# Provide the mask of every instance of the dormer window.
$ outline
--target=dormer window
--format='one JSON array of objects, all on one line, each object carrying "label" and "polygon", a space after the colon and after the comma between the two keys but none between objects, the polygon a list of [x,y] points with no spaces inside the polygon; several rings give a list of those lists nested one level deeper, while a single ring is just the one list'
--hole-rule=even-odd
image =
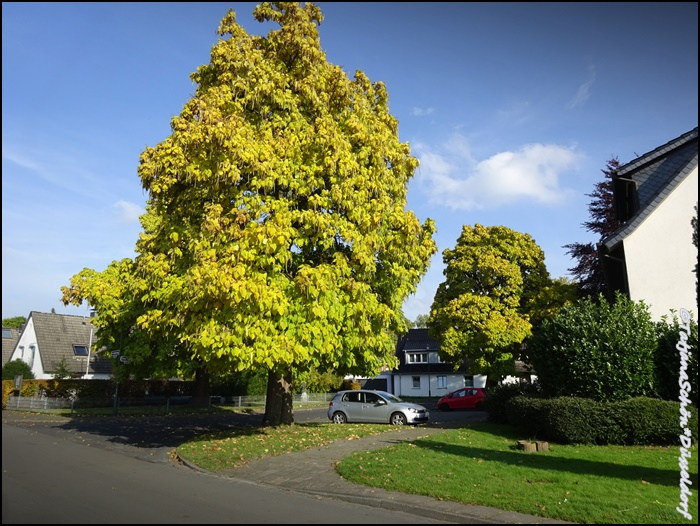
[{"label": "dormer window", "polygon": [[79,356],[88,356],[88,347],[84,345],[73,345],[74,355]]},{"label": "dormer window", "polygon": [[2,337],[5,338],[12,338],[12,330],[9,328],[3,328],[2,331]]},{"label": "dormer window", "polygon": [[428,363],[428,352],[406,352],[406,363],[413,364]]}]

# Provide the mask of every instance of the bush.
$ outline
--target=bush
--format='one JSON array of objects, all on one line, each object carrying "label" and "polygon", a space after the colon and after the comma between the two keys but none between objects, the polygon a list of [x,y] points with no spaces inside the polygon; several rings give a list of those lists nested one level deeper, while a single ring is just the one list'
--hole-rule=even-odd
[{"label": "bush", "polygon": [[[506,402],[507,423],[528,437],[564,444],[660,445],[664,446],[679,445],[682,429],[679,425],[680,415],[680,403],[644,397],[633,398],[622,402],[597,402],[588,398],[564,397],[541,399],[525,396],[516,396]],[[698,440],[698,408],[687,406],[691,414],[687,427],[690,431],[693,442]]]},{"label": "bush", "polygon": [[538,375],[538,379],[544,391],[551,397],[570,396],[605,401],[625,400],[631,397],[654,396],[654,355],[657,345],[657,329],[644,302],[633,302],[618,292],[612,305],[601,294],[596,302],[589,298],[581,299],[575,304],[565,307],[552,317],[545,320],[534,333],[528,344],[529,359]]},{"label": "bush", "polygon": [[545,434],[545,426],[542,417],[547,414],[545,407],[548,400],[540,398],[534,398],[530,396],[518,395],[505,401],[504,407],[508,423],[529,439],[546,439]]},{"label": "bush", "polygon": [[360,390],[362,386],[361,387],[361,383],[357,380],[347,379],[344,379],[341,388],[341,390]]},{"label": "bush", "polygon": [[[611,410],[624,434],[621,443],[632,445],[646,445],[650,444],[667,445],[680,445],[680,438],[681,428],[679,427],[680,403],[671,401],[641,397],[611,404]],[[697,441],[697,408],[691,407],[692,415],[688,428],[692,431],[693,441]]]},{"label": "bush", "polygon": [[541,396],[541,392],[537,383],[532,384],[526,383],[517,383],[513,384],[501,384],[489,389],[485,393],[485,407],[488,413],[489,421],[496,423],[509,423],[506,405],[509,400],[517,396],[529,395],[530,396]]},{"label": "bush", "polygon": [[2,369],[2,380],[14,380],[15,376],[21,375],[26,379],[34,379],[34,376],[29,365],[21,359],[17,359],[7,362]]},{"label": "bush", "polygon": [[609,413],[607,405],[587,398],[565,397],[559,397],[550,400],[546,408],[546,413],[543,417],[544,423],[544,433],[548,440],[564,444],[597,444],[620,443],[623,434],[615,420]]},{"label": "bush", "polygon": [[[670,316],[664,316],[661,321],[657,323],[658,335],[658,345],[654,356],[655,370],[655,386],[657,395],[665,400],[678,400],[679,394],[679,387],[680,363],[681,354],[677,346],[680,340],[681,325],[677,316],[675,312]],[[688,360],[686,373],[691,386],[689,397],[694,406],[698,407],[698,397],[699,389],[698,378],[699,374],[698,365],[698,324],[694,319],[689,319],[690,333],[686,344],[692,350],[688,355]]]}]

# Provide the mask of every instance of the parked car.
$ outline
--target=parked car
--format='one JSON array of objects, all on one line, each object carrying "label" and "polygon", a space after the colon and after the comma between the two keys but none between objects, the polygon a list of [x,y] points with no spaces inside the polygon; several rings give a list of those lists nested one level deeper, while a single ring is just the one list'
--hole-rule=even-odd
[{"label": "parked car", "polygon": [[385,391],[363,390],[344,390],[337,393],[329,403],[328,412],[328,419],[337,424],[352,423],[388,423],[394,425],[401,425],[425,423],[429,421],[429,412],[424,406],[403,401],[398,397]]},{"label": "parked car", "polygon": [[465,387],[447,394],[438,400],[437,406],[439,410],[444,411],[459,409],[469,409],[484,410],[484,405],[485,393],[483,388],[473,387]]}]

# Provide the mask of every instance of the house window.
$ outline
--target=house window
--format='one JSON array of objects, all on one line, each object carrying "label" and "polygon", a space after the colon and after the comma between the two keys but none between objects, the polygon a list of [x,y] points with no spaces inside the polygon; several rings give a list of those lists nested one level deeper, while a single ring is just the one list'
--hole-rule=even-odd
[{"label": "house window", "polygon": [[30,345],[29,348],[30,349],[30,353],[28,363],[31,369],[34,365],[34,361],[36,350],[36,346],[34,345]]},{"label": "house window", "polygon": [[471,387],[474,385],[473,382],[473,376],[464,376],[464,383],[465,387]]},{"label": "house window", "polygon": [[413,376],[412,379],[413,384],[413,388],[420,388],[421,384],[420,380],[420,376]]},{"label": "house window", "polygon": [[2,337],[5,338],[12,338],[12,330],[9,328],[3,328],[2,331]]},{"label": "house window", "polygon": [[413,352],[414,353],[406,353],[406,360],[408,364],[428,363],[428,358],[426,352],[417,353]]},{"label": "house window", "polygon": [[447,387],[447,377],[445,376],[437,376],[437,388],[440,389],[446,389]]},{"label": "house window", "polygon": [[19,357],[20,359],[24,359],[24,353],[25,347],[23,346],[19,346],[19,350],[20,352]]},{"label": "house window", "polygon": [[73,345],[74,355],[79,356],[88,356],[88,350],[87,346],[83,345]]}]

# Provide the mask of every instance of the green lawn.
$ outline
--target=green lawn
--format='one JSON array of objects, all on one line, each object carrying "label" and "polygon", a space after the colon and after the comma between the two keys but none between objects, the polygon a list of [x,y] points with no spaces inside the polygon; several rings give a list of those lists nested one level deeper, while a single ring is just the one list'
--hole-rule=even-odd
[{"label": "green lawn", "polygon": [[[423,438],[374,451],[360,452],[338,463],[338,473],[352,482],[406,493],[419,494],[466,504],[474,504],[579,523],[671,524],[696,524],[696,520],[687,520],[675,509],[680,503],[679,447],[597,446],[549,445],[549,451],[527,453],[515,447],[519,437],[510,427],[484,423]],[[214,472],[231,468],[258,458],[292,452],[327,444],[333,441],[390,431],[393,426],[364,424],[338,425],[325,424],[298,424],[276,428],[249,428],[199,438],[178,448],[177,453],[201,467]],[[690,476],[692,482],[689,514],[697,520],[698,452],[696,444],[692,449]]]}]

